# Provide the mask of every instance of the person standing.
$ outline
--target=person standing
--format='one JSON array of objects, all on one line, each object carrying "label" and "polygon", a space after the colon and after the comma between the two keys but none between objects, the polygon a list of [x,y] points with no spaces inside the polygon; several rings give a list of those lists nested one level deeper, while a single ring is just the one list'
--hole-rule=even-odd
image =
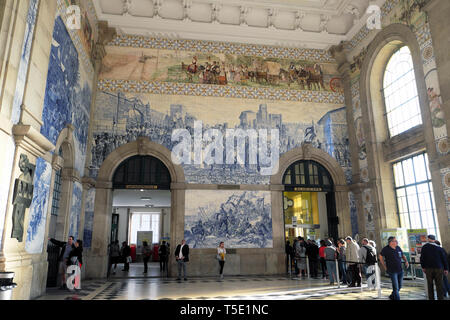
[{"label": "person standing", "polygon": [[289,273],[290,268],[289,261],[292,261],[289,259],[292,255],[293,247],[292,249],[292,245],[291,247],[289,239],[288,241],[287,239],[285,247],[286,259],[286,272]]},{"label": "person standing", "polygon": [[369,247],[369,240],[366,238],[365,237],[362,241],[362,245],[359,250],[358,252],[359,258],[359,262],[361,262],[361,272],[367,280],[367,272],[366,257],[369,250],[371,250]]},{"label": "person standing", "polygon": [[350,281],[347,281],[347,277],[346,258],[345,253],[346,251],[345,242],[343,239],[339,239],[338,242],[338,247],[337,249],[339,254],[338,255],[338,264],[340,276],[340,278],[343,284],[350,284]]},{"label": "person standing", "polygon": [[398,245],[398,240],[392,236],[388,238],[388,245],[383,248],[380,253],[379,256],[380,263],[387,272],[391,279],[393,291],[389,297],[389,299],[394,300],[400,300],[399,292],[402,286],[403,277],[402,258],[405,262],[406,269],[409,265],[406,257],[401,249]]},{"label": "person standing", "polygon": [[143,241],[142,253],[144,265],[144,274],[148,272],[148,262],[152,253],[152,251],[147,241]]},{"label": "person standing", "polygon": [[187,278],[186,267],[186,263],[189,262],[189,248],[184,238],[176,248],[175,253],[175,257],[177,262],[178,272],[178,276],[177,280],[181,280],[181,269],[183,269],[184,279],[186,282]]},{"label": "person standing", "polygon": [[337,279],[336,270],[336,249],[333,244],[330,240],[327,240],[326,243],[327,246],[324,250],[324,255],[326,263],[326,267],[328,272],[330,283],[330,285],[334,285],[334,282],[338,283]]},{"label": "person standing", "polygon": [[361,285],[361,278],[360,271],[358,266],[359,258],[359,247],[357,243],[349,236],[347,236],[345,240],[346,240],[347,245],[346,252],[346,260],[348,267],[348,268],[351,273],[351,282],[349,286],[350,287],[356,287],[354,286],[360,287]]},{"label": "person standing", "polygon": [[322,279],[326,279],[327,277],[327,273],[325,255],[324,251],[326,247],[326,245],[325,240],[321,240],[320,243],[319,253],[320,261],[322,272]]},{"label": "person standing", "polygon": [[[444,272],[443,277],[443,283],[444,295],[445,297],[449,297],[450,293],[450,287],[448,282],[448,278],[446,274]],[[447,263],[449,266],[450,268],[450,257],[447,253],[445,249],[442,247],[441,247],[443,250],[447,258]],[[437,240],[434,242],[439,246],[441,246],[441,243]]]},{"label": "person standing", "polygon": [[110,251],[111,263],[110,268],[114,265],[113,271],[113,275],[117,274],[116,273],[117,263],[119,263],[120,257],[120,251],[119,242],[120,241],[116,240],[110,245]]},{"label": "person standing", "polygon": [[298,237],[298,241],[296,242],[295,253],[295,258],[298,271],[298,275],[304,277],[306,274],[306,249],[305,245],[304,240],[302,237]]},{"label": "person standing", "polygon": [[162,243],[160,247],[158,249],[159,258],[160,262],[160,270],[161,272],[166,270],[167,264],[168,252],[168,248],[166,244],[166,241],[162,241]]},{"label": "person standing", "polygon": [[128,272],[129,270],[129,265],[131,261],[131,249],[128,245],[126,241],[125,240],[122,244],[121,252],[121,256],[124,261],[124,268],[122,271]]},{"label": "person standing", "polygon": [[436,240],[434,235],[428,235],[428,242],[422,247],[420,259],[421,266],[423,271],[426,275],[427,284],[428,288],[428,300],[435,300],[434,293],[434,282],[436,286],[437,297],[439,301],[444,299],[443,281],[443,276],[448,274],[448,266],[446,254],[442,248],[436,244]]},{"label": "person standing", "polygon": [[61,248],[60,254],[58,259],[59,261],[59,271],[61,278],[61,284],[60,289],[64,289],[67,287],[66,284],[66,275],[69,256],[72,250],[75,248],[73,236],[69,236],[67,242],[64,242],[56,240],[52,238],[49,238],[49,241],[53,243],[55,245]]},{"label": "person standing", "polygon": [[306,250],[306,254],[308,257],[310,269],[311,277],[313,278],[317,278],[318,276],[318,265],[319,249],[315,241],[313,240],[308,240],[308,244]]},{"label": "person standing", "polygon": [[74,286],[75,290],[81,290],[81,277],[82,257],[83,248],[82,245],[82,240],[78,240],[74,243],[74,247],[70,253],[68,259],[68,265],[76,265],[78,266],[80,271],[79,275],[75,277],[75,279]]},{"label": "person standing", "polygon": [[224,246],[224,242],[220,242],[219,246],[217,249],[217,258],[219,262],[220,270],[220,278],[223,279],[223,270],[225,262],[226,250]]}]

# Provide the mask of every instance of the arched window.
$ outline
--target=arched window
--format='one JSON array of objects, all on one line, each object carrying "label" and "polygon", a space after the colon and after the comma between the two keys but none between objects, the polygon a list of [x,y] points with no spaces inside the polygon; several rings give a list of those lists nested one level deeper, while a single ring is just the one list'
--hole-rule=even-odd
[{"label": "arched window", "polygon": [[383,84],[383,88],[386,110],[386,114],[390,137],[395,136],[415,126],[422,124],[422,120],[421,115],[413,63],[411,53],[408,46],[403,46],[393,54],[388,63],[385,70]]}]

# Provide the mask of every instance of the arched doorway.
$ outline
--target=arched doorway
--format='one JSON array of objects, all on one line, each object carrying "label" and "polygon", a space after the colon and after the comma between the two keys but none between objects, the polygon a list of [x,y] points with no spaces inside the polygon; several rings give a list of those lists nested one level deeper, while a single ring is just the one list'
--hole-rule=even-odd
[{"label": "arched doorway", "polygon": [[[167,269],[160,271],[159,266],[159,260],[158,249],[162,241],[166,242],[170,241],[170,189],[171,177],[169,171],[162,161],[155,157],[148,155],[135,155],[123,161],[115,170],[112,181],[113,185],[113,204],[110,242],[121,242],[126,241],[131,248],[132,263],[129,269],[125,271],[116,268],[108,269],[108,276],[116,277],[131,276],[142,276],[144,272],[148,276],[159,276],[166,275]],[[144,240],[152,248],[152,254],[148,264],[149,268],[144,270],[142,251],[142,247]]]},{"label": "arched doorway", "polygon": [[[146,137],[139,137],[136,141],[128,143],[117,148],[112,152],[108,156],[103,162],[100,168],[95,184],[95,199],[91,250],[88,257],[90,263],[86,263],[86,276],[90,278],[101,278],[106,277],[108,269],[108,245],[111,239],[111,232],[113,205],[114,189],[114,178],[116,171],[126,160],[136,156],[150,156],[155,158],[163,164],[169,173],[170,181],[164,185],[170,185],[170,245],[175,244],[183,238],[184,234],[184,216],[183,218],[185,181],[183,167],[173,164],[171,160],[171,153],[168,149],[161,145],[151,141]],[[119,184],[119,180],[116,176],[116,186],[120,185],[127,186],[123,182]],[[171,261],[169,258],[169,274]]]},{"label": "arched doorway", "polygon": [[294,238],[300,236],[306,239],[316,240],[331,237],[337,240],[339,219],[337,217],[334,189],[334,183],[329,171],[319,163],[312,160],[299,160],[290,165],[285,172],[283,176],[283,182],[285,191],[283,193],[283,212],[285,228],[285,239],[293,243]]}]

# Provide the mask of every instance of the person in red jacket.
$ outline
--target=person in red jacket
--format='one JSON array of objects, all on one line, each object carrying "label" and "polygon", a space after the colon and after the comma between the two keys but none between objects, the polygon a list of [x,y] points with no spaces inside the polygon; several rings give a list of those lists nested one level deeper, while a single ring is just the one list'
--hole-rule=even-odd
[{"label": "person in red jacket", "polygon": [[325,279],[327,278],[327,271],[326,266],[325,255],[324,251],[326,247],[326,244],[324,240],[321,240],[320,243],[319,254],[321,267],[322,269],[322,278]]}]

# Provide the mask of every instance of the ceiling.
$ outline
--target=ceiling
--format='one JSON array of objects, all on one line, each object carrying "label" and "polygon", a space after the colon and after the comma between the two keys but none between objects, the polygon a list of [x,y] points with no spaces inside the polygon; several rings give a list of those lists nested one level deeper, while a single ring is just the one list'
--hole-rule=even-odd
[{"label": "ceiling", "polygon": [[371,3],[381,6],[386,0],[224,0],[93,0],[99,20],[108,21],[109,26],[116,27],[119,34],[142,35],[152,37],[247,43],[316,49],[327,49],[332,45],[337,45],[342,41],[349,40],[366,24],[367,18],[366,9]]},{"label": "ceiling", "polygon": [[[114,190],[113,201],[113,207],[141,207],[145,208],[147,204],[148,205],[152,205],[156,208],[165,207],[171,207],[171,195],[169,190],[146,190],[142,191],[138,190]],[[141,200],[142,197],[146,198],[150,197],[150,200]]]}]

